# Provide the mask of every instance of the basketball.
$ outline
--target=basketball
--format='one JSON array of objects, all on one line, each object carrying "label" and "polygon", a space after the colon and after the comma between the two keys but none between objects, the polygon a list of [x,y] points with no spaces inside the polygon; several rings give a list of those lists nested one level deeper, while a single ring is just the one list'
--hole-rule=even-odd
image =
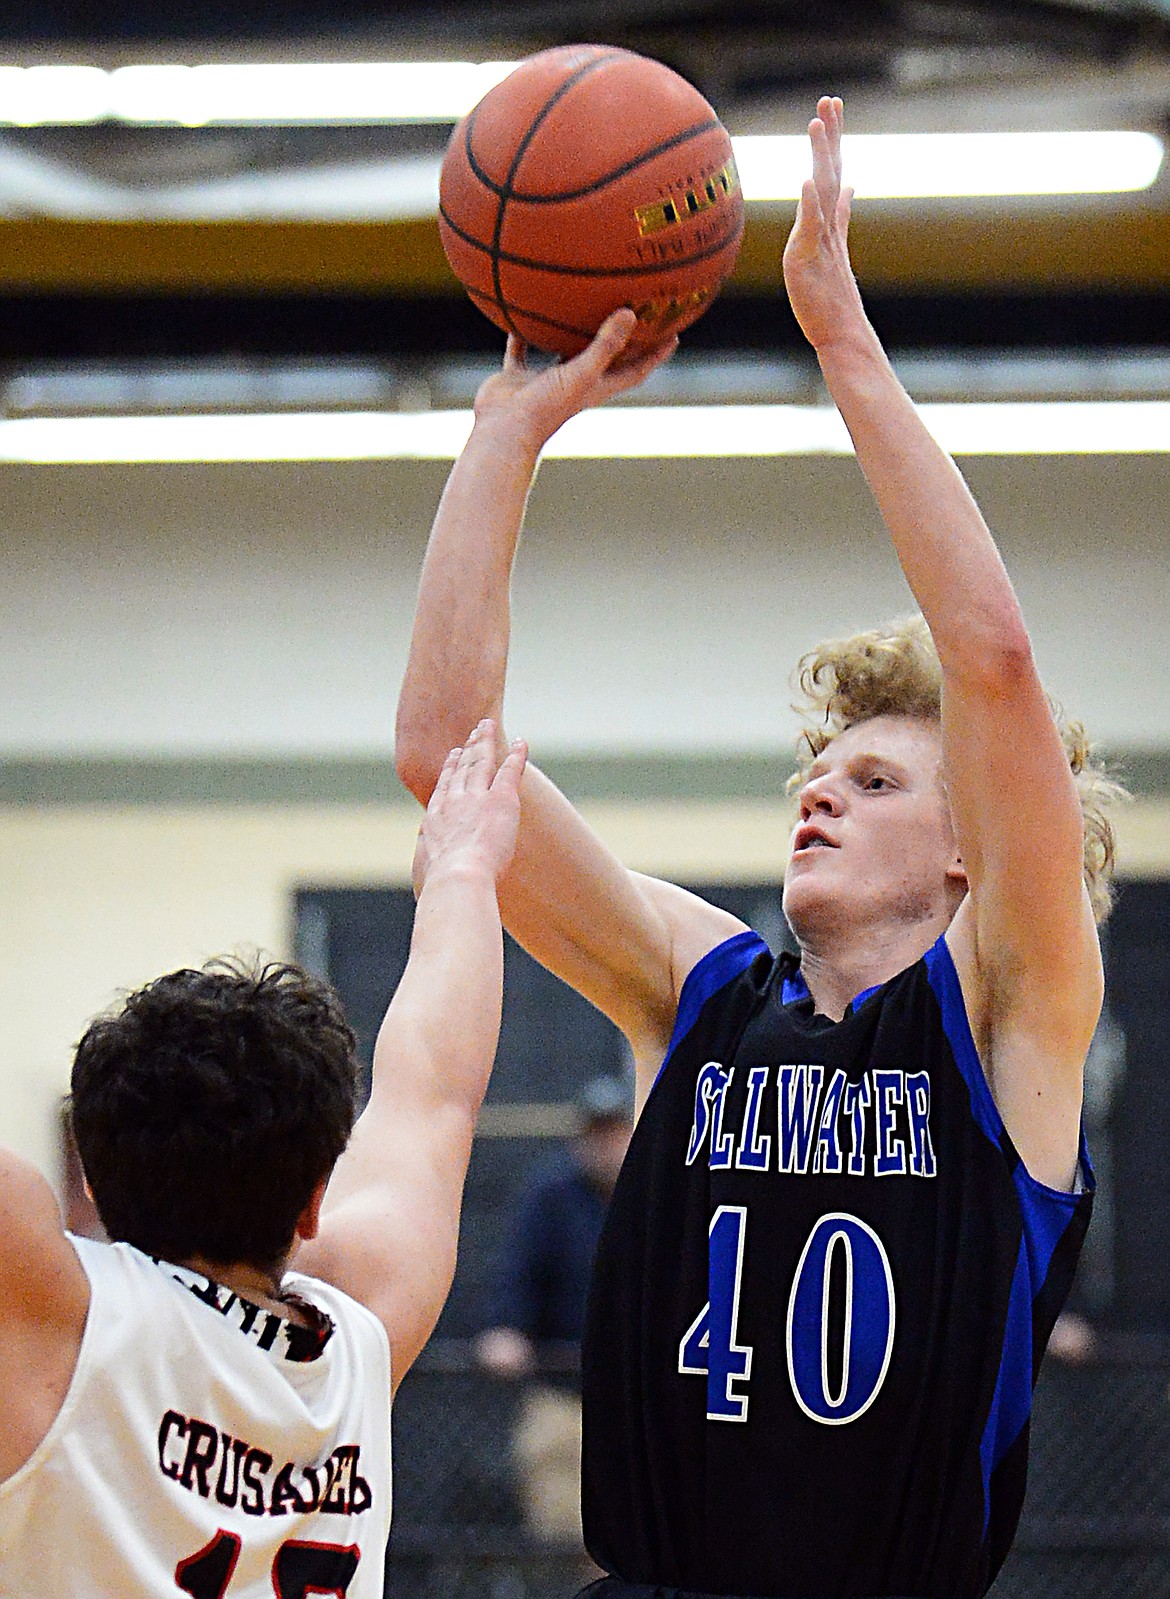
[{"label": "basketball", "polygon": [[639,318],[628,351],[643,352],[694,322],[709,305],[735,264],[743,229],[743,201],[729,135],[706,100],[680,76],[658,61],[624,50],[591,44],[553,48],[529,57],[479,102],[452,133],[441,171],[439,227],[448,261],[475,304],[499,327],[546,351],[567,357],[583,349],[612,310],[630,305]]}]

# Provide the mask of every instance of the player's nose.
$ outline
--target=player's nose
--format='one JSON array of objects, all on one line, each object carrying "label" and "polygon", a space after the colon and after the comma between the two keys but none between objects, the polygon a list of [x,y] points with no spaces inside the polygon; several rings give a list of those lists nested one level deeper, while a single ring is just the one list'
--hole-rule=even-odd
[{"label": "player's nose", "polygon": [[800,792],[800,806],[801,820],[807,820],[816,814],[835,816],[840,815],[843,807],[839,789],[832,779],[831,774],[824,773],[806,782]]}]

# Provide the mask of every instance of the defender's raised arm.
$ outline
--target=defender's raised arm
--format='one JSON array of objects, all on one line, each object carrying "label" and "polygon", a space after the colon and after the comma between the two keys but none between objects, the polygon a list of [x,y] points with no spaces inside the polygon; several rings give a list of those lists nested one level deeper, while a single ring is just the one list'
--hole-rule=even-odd
[{"label": "defender's raised arm", "polygon": [[433,1329],[453,1278],[462,1194],[475,1123],[493,1063],[500,1024],[503,967],[496,885],[512,854],[519,814],[518,791],[526,754],[521,744],[497,764],[493,724],[484,721],[444,762],[420,834],[414,869],[419,895],[408,963],[376,1041],[371,1096],[326,1190],[319,1235],[302,1246],[296,1265],[344,1289],[379,1314],[390,1340],[392,1378],[396,1387]]}]

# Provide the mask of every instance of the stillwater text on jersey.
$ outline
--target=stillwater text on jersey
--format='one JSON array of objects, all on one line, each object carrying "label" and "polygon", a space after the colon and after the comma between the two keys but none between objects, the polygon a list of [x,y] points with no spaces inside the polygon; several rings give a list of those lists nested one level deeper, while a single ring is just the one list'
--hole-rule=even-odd
[{"label": "stillwater text on jersey", "polygon": [[853,1081],[839,1067],[829,1074],[821,1064],[756,1065],[748,1069],[741,1115],[724,1118],[736,1071],[712,1060],[702,1067],[696,1081],[693,1119],[685,1163],[692,1166],[706,1148],[709,1168],[810,1175],[826,1174],[936,1177],[937,1167],[930,1131],[930,1074],[872,1068]]}]

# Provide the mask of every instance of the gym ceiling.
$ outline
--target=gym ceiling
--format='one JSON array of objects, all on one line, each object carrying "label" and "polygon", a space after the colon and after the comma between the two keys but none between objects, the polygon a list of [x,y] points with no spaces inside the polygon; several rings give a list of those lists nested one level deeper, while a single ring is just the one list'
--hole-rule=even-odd
[{"label": "gym ceiling", "polygon": [[[851,129],[870,132],[1140,128],[1165,135],[1170,107],[1170,0],[964,0],[960,3],[778,0],[526,0],[377,5],[368,0],[105,1],[104,5],[29,0],[0,16],[0,66],[75,62],[106,67],[148,62],[511,59],[555,43],[585,39],[628,47],[665,60],[701,88],[733,133],[801,132],[820,92],[842,92]],[[133,126],[105,124],[0,128],[0,361],[11,371],[48,362],[489,358],[501,337],[467,302],[445,265],[433,219],[341,220],[253,212],[198,221],[125,213],[107,217],[71,195],[158,192],[190,184],[286,187],[313,175],[440,154],[450,125]],[[1170,178],[1164,169],[1152,188],[1130,197],[859,203],[854,222],[854,259],[874,317],[889,344],[906,350],[1145,351],[1170,346]],[[797,351],[800,342],[780,293],[779,258],[792,205],[753,206],[734,283],[685,341],[695,353]]]}]

